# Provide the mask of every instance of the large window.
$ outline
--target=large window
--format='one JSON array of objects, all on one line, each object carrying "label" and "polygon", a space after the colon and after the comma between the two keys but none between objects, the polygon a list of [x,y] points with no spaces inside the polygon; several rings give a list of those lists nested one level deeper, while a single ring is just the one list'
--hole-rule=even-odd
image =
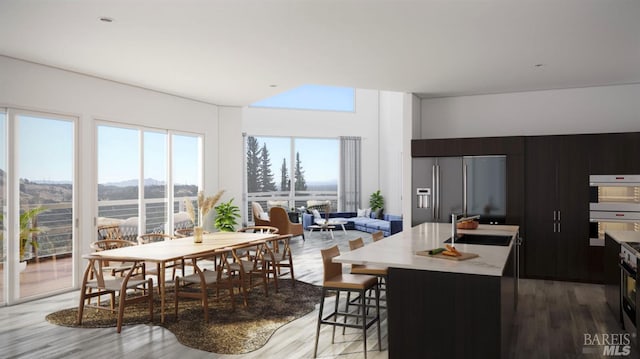
[{"label": "large window", "polygon": [[102,124],[97,127],[98,147],[98,226],[117,225],[125,239],[135,240],[139,233],[173,233],[175,228],[190,226],[188,219],[184,212],[184,199],[195,198],[201,185],[202,139],[201,135],[177,134],[170,131]]},{"label": "large window", "polygon": [[253,201],[259,202],[266,209],[275,205],[284,205],[288,208],[297,208],[307,205],[307,200],[330,200],[333,210],[337,209],[339,165],[339,139],[275,137],[266,137],[248,136],[246,140],[246,160],[247,208],[248,218],[252,219],[249,203]]}]

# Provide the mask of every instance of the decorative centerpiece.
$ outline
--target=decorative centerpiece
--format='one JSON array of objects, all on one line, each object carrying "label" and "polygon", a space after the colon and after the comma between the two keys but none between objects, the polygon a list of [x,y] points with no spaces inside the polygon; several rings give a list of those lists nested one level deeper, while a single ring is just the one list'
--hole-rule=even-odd
[{"label": "decorative centerpiece", "polygon": [[224,192],[224,190],[221,190],[213,196],[207,197],[205,198],[203,191],[198,192],[197,201],[197,213],[196,213],[192,200],[185,200],[185,206],[191,220],[194,224],[194,243],[201,243],[203,239],[203,222],[205,217],[218,201]]}]

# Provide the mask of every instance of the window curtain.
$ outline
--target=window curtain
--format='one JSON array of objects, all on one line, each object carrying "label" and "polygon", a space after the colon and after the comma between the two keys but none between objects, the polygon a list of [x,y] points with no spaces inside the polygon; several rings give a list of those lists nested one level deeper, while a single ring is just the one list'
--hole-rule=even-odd
[{"label": "window curtain", "polygon": [[340,137],[340,175],[339,198],[339,211],[350,212],[355,212],[360,207],[361,187],[361,137]]}]

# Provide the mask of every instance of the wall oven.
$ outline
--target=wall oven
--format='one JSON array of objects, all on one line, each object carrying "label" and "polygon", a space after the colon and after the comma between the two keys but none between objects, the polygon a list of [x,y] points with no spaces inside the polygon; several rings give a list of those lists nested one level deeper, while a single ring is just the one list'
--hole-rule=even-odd
[{"label": "wall oven", "polygon": [[640,231],[640,175],[589,175],[590,189],[590,246],[604,246],[604,231],[609,230]]}]

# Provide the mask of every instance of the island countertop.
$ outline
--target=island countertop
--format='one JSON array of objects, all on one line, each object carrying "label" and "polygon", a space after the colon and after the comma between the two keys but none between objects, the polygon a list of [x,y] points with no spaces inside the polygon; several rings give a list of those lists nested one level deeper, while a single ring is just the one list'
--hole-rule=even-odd
[{"label": "island countertop", "polygon": [[626,242],[640,242],[640,232],[631,231],[615,230],[606,230],[606,234],[607,234],[617,242],[619,243]]},{"label": "island countertop", "polygon": [[377,242],[373,242],[353,251],[346,252],[335,258],[334,262],[353,264],[363,264],[408,269],[495,276],[501,276],[519,230],[519,226],[503,225],[480,225],[476,230],[458,230],[458,234],[494,235],[513,236],[509,246],[477,245],[456,243],[455,246],[459,251],[478,254],[478,257],[462,261],[450,260],[417,255],[416,252],[437,248],[445,246],[444,242],[451,236],[451,224],[443,223],[423,223],[412,228],[383,239]]}]

